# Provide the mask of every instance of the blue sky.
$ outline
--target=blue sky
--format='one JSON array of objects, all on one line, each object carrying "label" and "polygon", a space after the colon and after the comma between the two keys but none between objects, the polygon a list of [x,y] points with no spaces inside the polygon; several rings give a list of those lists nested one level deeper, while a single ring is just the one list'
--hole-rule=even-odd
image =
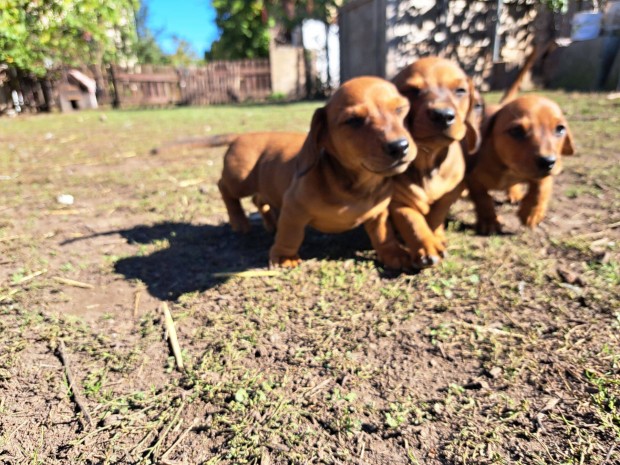
[{"label": "blue sky", "polygon": [[205,50],[209,50],[212,42],[218,38],[218,32],[215,23],[215,10],[211,7],[211,0],[145,0],[149,8],[149,17],[148,24],[152,31],[156,32],[161,29],[164,31],[157,35],[157,40],[165,53],[172,53],[176,50],[171,36],[175,35],[188,41],[199,57],[203,56]]}]

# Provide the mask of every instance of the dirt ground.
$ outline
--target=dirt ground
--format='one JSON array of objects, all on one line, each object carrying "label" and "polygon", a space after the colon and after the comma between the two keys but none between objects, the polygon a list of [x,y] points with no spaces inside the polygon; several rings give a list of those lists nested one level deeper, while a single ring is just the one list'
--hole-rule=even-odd
[{"label": "dirt ground", "polygon": [[[337,236],[309,231],[302,249],[303,266],[271,276],[223,276],[217,273],[265,269],[271,239],[255,216],[251,234],[243,237],[231,233],[216,186],[224,149],[181,150],[149,155],[150,147],[178,137],[256,130],[306,130],[315,104],[222,107],[141,111],[96,112],[0,119],[0,464],[419,464],[522,464],[611,465],[620,463],[620,101],[606,100],[604,94],[548,94],[562,104],[578,143],[579,155],[566,158],[547,219],[537,231],[525,231],[516,221],[515,208],[497,199],[509,233],[493,238],[475,236],[471,204],[465,199],[454,206],[449,227],[450,255],[439,267],[416,274],[395,274],[381,270],[361,229]],[[178,371],[166,335],[163,303],[171,308],[185,369]],[[74,204],[62,205],[57,199],[61,194],[73,195]]]}]

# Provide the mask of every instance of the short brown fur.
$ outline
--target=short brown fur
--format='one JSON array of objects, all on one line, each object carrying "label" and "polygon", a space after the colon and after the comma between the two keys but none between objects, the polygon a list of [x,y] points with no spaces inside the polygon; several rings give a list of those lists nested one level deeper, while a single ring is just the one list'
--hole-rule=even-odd
[{"label": "short brown fur", "polygon": [[[233,229],[246,232],[249,226],[239,201],[243,197],[254,196],[255,202],[264,209],[268,208],[277,220],[276,236],[269,255],[270,265],[295,266],[300,262],[298,250],[303,240],[305,227],[309,225],[322,232],[335,233],[345,231],[363,224],[380,259],[387,267],[400,268],[405,264],[407,257],[403,249],[397,246],[389,224],[387,207],[391,198],[392,186],[390,177],[403,172],[416,155],[416,147],[404,125],[403,120],[410,106],[392,84],[379,78],[361,77],[347,82],[340,87],[325,106],[315,111],[309,132],[298,154],[295,150],[302,138],[297,134],[256,134],[239,137],[231,146],[226,154],[222,176],[218,184],[228,211]],[[386,148],[395,141],[400,141],[407,146],[397,156]]]},{"label": "short brown fur", "polygon": [[552,191],[553,177],[561,171],[561,156],[574,154],[573,138],[562,111],[556,103],[542,96],[528,95],[512,99],[488,116],[484,123],[482,144],[475,161],[475,167],[468,175],[466,180],[470,195],[475,205],[477,218],[476,229],[481,234],[492,234],[501,232],[501,223],[495,211],[494,203],[489,193],[490,190],[509,190],[514,196],[519,195],[514,187],[521,183],[527,183],[529,189],[522,199],[518,214],[522,223],[528,227],[533,228],[541,222],[545,215]]},{"label": "short brown fur", "polygon": [[[428,57],[419,60],[401,71],[393,80],[399,91],[409,99],[412,107],[407,119],[409,129],[419,148],[418,156],[405,173],[396,177],[393,199],[390,205],[390,214],[396,228],[407,246],[414,266],[421,267],[437,263],[446,251],[444,224],[450,207],[459,197],[464,188],[465,160],[461,140],[467,152],[474,152],[479,144],[479,116],[475,115],[477,98],[473,84],[458,65],[448,60],[436,57]],[[442,120],[442,114],[449,120]]]}]

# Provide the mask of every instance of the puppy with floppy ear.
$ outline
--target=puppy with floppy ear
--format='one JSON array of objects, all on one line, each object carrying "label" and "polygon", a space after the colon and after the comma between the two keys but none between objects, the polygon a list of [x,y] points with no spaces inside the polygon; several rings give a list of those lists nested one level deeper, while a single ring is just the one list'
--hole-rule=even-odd
[{"label": "puppy with floppy ear", "polygon": [[489,193],[490,190],[504,190],[521,183],[528,183],[528,191],[522,199],[518,214],[521,223],[532,229],[541,222],[545,215],[552,191],[553,177],[561,171],[561,155],[572,155],[574,151],[573,138],[563,113],[556,103],[542,96],[528,95],[512,99],[497,110],[485,124],[483,141],[474,168],[467,176],[467,185],[476,210],[478,233],[486,235],[501,232],[501,223],[495,211],[494,202]]},{"label": "puppy with floppy ear", "polygon": [[291,154],[289,150],[275,150],[274,144],[268,144],[269,151],[244,150],[239,140],[232,144],[225,157],[222,177],[218,184],[228,210],[232,225],[241,224],[242,231],[247,221],[239,202],[240,198],[253,195],[259,205],[267,206],[277,219],[277,229],[274,244],[269,252],[270,264],[290,267],[299,264],[298,250],[303,240],[305,227],[310,226],[320,231],[330,233],[342,232],[363,224],[382,263],[391,268],[402,268],[408,260],[406,253],[396,242],[388,222],[388,206],[392,192],[391,177],[403,172],[416,155],[417,149],[404,125],[403,120],[409,109],[409,105],[392,84],[380,78],[363,77],[350,80],[339,88],[324,107],[317,109],[313,117],[310,130],[298,154]]},{"label": "puppy with floppy ear", "polygon": [[464,188],[465,164],[464,150],[468,153],[476,152],[480,142],[479,121],[480,108],[472,81],[458,65],[449,60],[436,57],[425,57],[405,68],[392,80],[402,94],[407,97],[411,105],[407,120],[408,128],[419,149],[418,156],[405,173],[396,177],[393,197],[390,207],[390,214],[393,222],[409,251],[414,267],[435,265],[446,252],[444,224],[450,207],[460,196]]}]

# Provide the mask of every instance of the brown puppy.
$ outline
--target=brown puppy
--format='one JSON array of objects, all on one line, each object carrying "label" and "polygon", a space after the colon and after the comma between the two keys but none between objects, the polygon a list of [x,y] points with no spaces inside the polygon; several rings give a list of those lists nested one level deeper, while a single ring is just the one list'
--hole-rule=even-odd
[{"label": "brown puppy", "polygon": [[279,206],[281,202],[275,203],[273,207],[265,199],[269,194],[260,195],[262,191],[280,187],[267,185],[263,186],[259,185],[268,180],[270,175],[267,171],[272,167],[273,162],[284,164],[293,159],[300,151],[306,139],[307,135],[303,133],[291,133],[270,132],[266,133],[248,133],[235,136],[224,157],[224,171],[218,185],[227,209],[231,226],[234,232],[248,233],[250,229],[250,224],[240,204],[239,199],[251,195],[253,201],[262,217],[265,229],[271,233],[275,232],[277,221],[277,213],[274,208]]},{"label": "brown puppy", "polygon": [[467,176],[466,182],[476,210],[478,233],[486,235],[501,232],[501,223],[496,214],[493,200],[489,194],[490,190],[504,190],[521,183],[528,183],[528,191],[522,199],[518,214],[523,225],[533,228],[541,222],[545,215],[552,189],[552,176],[561,172],[561,155],[570,155],[574,154],[573,139],[562,111],[556,103],[542,96],[529,95],[516,98],[503,105],[485,121],[483,142],[476,156],[475,167]]},{"label": "brown puppy", "polygon": [[465,162],[461,140],[463,140],[468,153],[475,151],[479,143],[479,115],[481,108],[477,107],[475,90],[472,82],[458,65],[448,60],[436,57],[427,57],[419,60],[401,71],[393,80],[400,92],[409,99],[411,107],[407,120],[408,127],[419,149],[418,156],[405,173],[396,177],[393,197],[390,207],[390,214],[393,222],[409,250],[414,267],[430,266],[437,263],[446,251],[444,224],[450,207],[459,197],[464,188]]},{"label": "brown puppy", "polygon": [[399,268],[405,265],[406,255],[398,245],[389,226],[387,209],[392,193],[392,184],[390,177],[403,172],[415,157],[417,150],[403,122],[410,106],[392,84],[380,78],[360,77],[351,80],[342,85],[323,108],[315,110],[310,131],[299,153],[295,154],[292,148],[299,142],[298,135],[291,135],[290,148],[276,146],[273,141],[258,149],[254,137],[240,138],[230,147],[225,157],[222,177],[218,184],[228,211],[233,228],[242,231],[247,229],[247,220],[239,202],[240,198],[253,195],[257,203],[277,214],[277,232],[269,256],[271,265],[295,266],[299,263],[298,250],[303,240],[305,227],[309,225],[322,232],[334,233],[349,230],[363,223],[380,260],[388,267]]}]

